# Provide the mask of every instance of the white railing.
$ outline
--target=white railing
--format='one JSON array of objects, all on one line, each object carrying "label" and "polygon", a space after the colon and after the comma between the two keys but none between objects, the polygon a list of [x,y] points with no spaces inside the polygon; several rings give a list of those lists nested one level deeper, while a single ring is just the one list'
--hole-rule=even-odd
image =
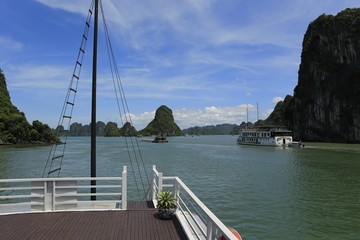
[{"label": "white railing", "polygon": [[[71,178],[44,178],[22,179],[8,179],[0,180],[0,214],[4,214],[20,212],[78,210],[122,209],[125,210],[127,207],[127,170],[125,165],[122,173],[122,177],[101,177],[91,178],[87,177]],[[95,188],[89,182],[96,180],[96,193],[91,193],[91,188]],[[96,200],[92,201],[89,200],[91,196],[96,196]]]},{"label": "white railing", "polygon": [[157,193],[158,193],[166,189],[171,189],[176,198],[178,210],[176,211],[176,215],[180,222],[189,239],[210,240],[218,239],[221,234],[229,240],[238,240],[231,232],[204,204],[178,177],[164,177],[162,173],[157,171],[155,164],[153,167],[152,194],[152,199],[155,203],[156,207]]}]

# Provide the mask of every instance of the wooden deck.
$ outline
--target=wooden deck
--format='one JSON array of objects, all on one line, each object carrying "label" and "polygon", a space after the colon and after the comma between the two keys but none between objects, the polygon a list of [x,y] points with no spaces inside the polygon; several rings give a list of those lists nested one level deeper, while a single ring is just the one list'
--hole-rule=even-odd
[{"label": "wooden deck", "polygon": [[6,215],[0,216],[0,229],[1,239],[34,239],[38,240],[47,239],[102,239],[106,240],[111,239],[121,239],[144,240],[148,239],[165,240],[178,240],[187,239],[177,219],[167,220],[160,220],[156,215],[156,211],[149,202],[128,202],[128,210],[124,211],[93,211],[83,212],[79,211],[67,212],[33,213]]}]

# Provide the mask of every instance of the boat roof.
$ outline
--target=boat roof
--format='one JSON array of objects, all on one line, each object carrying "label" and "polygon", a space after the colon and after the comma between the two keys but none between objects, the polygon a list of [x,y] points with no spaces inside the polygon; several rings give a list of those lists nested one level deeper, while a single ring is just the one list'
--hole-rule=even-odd
[{"label": "boat roof", "polygon": [[241,131],[255,132],[260,131],[264,131],[281,132],[293,132],[290,130],[286,129],[286,127],[285,126],[275,125],[261,125],[263,126],[258,126],[254,128],[241,129]]}]

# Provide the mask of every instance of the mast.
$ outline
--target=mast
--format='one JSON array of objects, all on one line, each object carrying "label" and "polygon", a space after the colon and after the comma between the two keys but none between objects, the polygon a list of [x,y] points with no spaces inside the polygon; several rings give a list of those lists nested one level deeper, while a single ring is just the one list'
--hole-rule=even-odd
[{"label": "mast", "polygon": [[[94,9],[95,7],[94,26],[94,31],[93,54],[93,59],[92,82],[92,100],[91,121],[91,177],[96,177],[96,92],[97,70],[97,46],[98,24],[98,4],[99,0],[95,0],[95,4]],[[96,186],[96,181],[92,179],[91,184],[92,186]],[[91,188],[91,193],[96,193],[96,188]],[[91,200],[96,200],[96,196],[91,196]]]}]

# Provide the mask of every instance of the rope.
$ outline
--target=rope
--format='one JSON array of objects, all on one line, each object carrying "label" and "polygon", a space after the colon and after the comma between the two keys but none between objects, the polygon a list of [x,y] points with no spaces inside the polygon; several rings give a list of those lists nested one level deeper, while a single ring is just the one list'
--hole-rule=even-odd
[{"label": "rope", "polygon": [[[100,10],[101,10],[104,27],[104,30],[109,61],[113,82],[117,104],[118,109],[120,116],[121,123],[124,125],[123,118],[125,119],[125,122],[130,122],[131,126],[133,126],[133,124],[127,101],[125,95],[119,72],[117,65],[115,56],[113,50],[107,25],[103,8],[101,0],[100,1]],[[132,152],[130,149],[127,136],[125,139],[126,144],[129,158],[137,190],[139,195],[140,192],[134,168],[133,159],[131,156],[133,152],[133,154],[137,169],[144,195],[147,193],[144,182],[146,179],[148,186],[150,186],[149,178],[146,169],[145,165],[137,138],[134,144],[134,138],[130,137]],[[146,177],[144,181],[143,176],[141,172],[141,165],[141,164]],[[119,97],[121,101],[122,108],[120,106]],[[123,115],[121,108],[123,111]]]}]

